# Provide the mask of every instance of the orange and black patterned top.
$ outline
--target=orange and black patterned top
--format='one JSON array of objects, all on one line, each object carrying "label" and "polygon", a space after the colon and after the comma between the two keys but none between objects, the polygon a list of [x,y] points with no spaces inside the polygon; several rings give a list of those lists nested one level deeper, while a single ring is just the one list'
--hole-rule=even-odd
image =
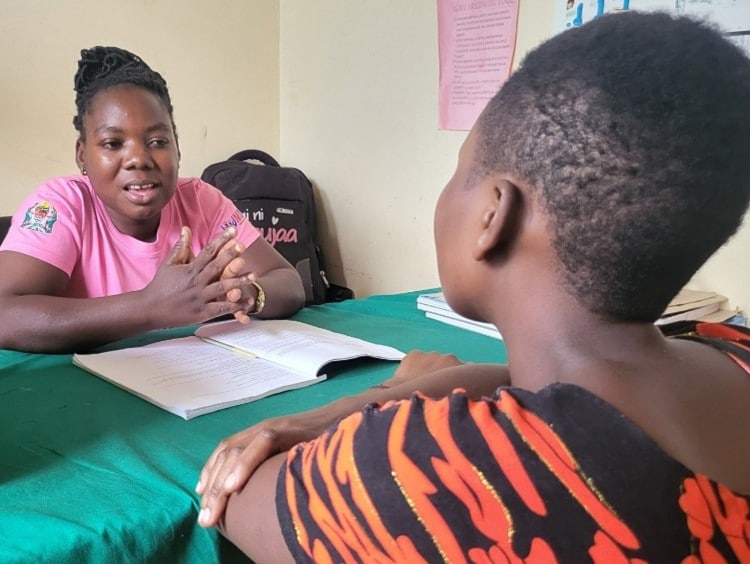
[{"label": "orange and black patterned top", "polygon": [[[500,388],[493,399],[472,402],[460,390],[443,399],[434,401],[417,394],[409,400],[373,405],[345,419],[320,438],[292,449],[278,479],[277,511],[286,541],[297,562],[509,562],[597,562],[609,564],[631,562],[750,562],[750,496],[739,495],[678,463],[614,408],[578,386],[554,383],[536,394],[516,388]],[[750,372],[750,332],[725,326],[703,324],[690,337],[718,346]]]}]

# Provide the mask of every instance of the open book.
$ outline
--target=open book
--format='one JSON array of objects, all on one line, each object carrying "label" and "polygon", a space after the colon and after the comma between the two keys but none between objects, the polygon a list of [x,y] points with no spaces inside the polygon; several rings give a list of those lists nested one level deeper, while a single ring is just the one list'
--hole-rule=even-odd
[{"label": "open book", "polygon": [[332,362],[363,357],[372,357],[387,360],[400,360],[405,354],[398,350],[291,320],[255,320],[248,326],[234,320],[201,326],[192,336],[159,342],[144,346],[91,354],[74,354],[74,364],[168,411],[186,419],[255,400],[286,390],[304,387],[324,380],[323,367]]}]

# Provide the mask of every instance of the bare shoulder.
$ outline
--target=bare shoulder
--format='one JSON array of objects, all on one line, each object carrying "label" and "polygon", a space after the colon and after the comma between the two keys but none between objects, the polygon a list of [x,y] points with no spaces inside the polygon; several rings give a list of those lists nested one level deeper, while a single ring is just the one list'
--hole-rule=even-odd
[{"label": "bare shoulder", "polygon": [[644,398],[650,406],[650,423],[643,420],[639,422],[673,457],[695,472],[699,472],[739,493],[750,493],[750,444],[747,439],[747,431],[750,427],[750,374],[725,353],[705,344],[675,339],[669,341],[668,363],[650,374],[653,395],[644,387]]}]

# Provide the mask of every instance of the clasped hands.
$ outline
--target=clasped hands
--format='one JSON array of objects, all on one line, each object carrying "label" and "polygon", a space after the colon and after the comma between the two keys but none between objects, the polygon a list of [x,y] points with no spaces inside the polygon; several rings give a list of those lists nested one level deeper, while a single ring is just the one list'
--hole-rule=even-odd
[{"label": "clasped hands", "polygon": [[144,289],[151,297],[150,303],[155,309],[155,315],[160,313],[172,325],[187,324],[206,321],[223,315],[232,314],[241,323],[248,323],[256,304],[257,290],[253,283],[256,279],[256,273],[251,271],[243,255],[247,247],[235,238],[237,230],[231,226],[215,237],[195,256],[191,249],[191,230],[184,226],[180,236],[150,284]]}]

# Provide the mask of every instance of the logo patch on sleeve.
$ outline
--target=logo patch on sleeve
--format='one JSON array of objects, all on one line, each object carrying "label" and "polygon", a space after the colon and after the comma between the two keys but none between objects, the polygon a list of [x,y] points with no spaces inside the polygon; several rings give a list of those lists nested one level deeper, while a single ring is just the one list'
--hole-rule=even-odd
[{"label": "logo patch on sleeve", "polygon": [[58,214],[56,208],[46,200],[37,203],[29,208],[26,213],[23,221],[20,227],[34,231],[45,233],[51,233],[53,227],[58,218]]},{"label": "logo patch on sleeve", "polygon": [[241,212],[236,208],[228,220],[221,224],[221,229],[224,230],[231,226],[239,227],[239,225],[246,221],[247,221],[247,217]]}]

